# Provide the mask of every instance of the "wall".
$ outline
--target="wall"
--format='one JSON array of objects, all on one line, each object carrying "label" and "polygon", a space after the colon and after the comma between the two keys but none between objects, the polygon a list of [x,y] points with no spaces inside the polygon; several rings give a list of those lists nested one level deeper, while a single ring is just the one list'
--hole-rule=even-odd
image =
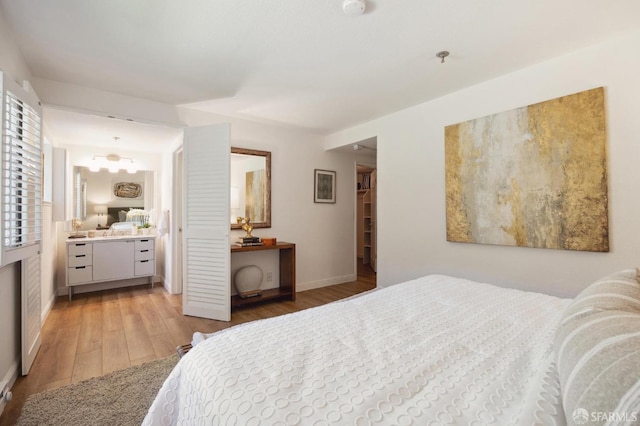
[{"label": "wall", "polygon": [[[608,273],[638,265],[640,222],[637,218],[640,210],[640,169],[637,165],[640,153],[638,117],[640,113],[640,31],[527,68],[329,136],[324,145],[331,148],[377,135],[378,144],[378,284],[389,285],[430,273],[444,273],[507,286],[572,297],[592,281]],[[453,243],[445,240],[444,126],[535,103],[599,86],[605,87],[608,141],[610,253],[596,253]],[[452,61],[447,66],[461,66]]]},{"label": "wall", "polygon": [[43,224],[42,231],[41,262],[41,300],[42,320],[43,324],[55,301],[57,294],[54,277],[55,277],[57,258],[57,246],[52,242],[56,241],[57,233],[55,223],[52,219],[52,203],[43,203],[42,218]]}]

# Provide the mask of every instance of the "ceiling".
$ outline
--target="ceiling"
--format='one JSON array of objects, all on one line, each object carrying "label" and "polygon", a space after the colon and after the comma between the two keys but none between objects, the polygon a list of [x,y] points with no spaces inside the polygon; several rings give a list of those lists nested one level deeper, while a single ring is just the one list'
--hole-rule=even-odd
[{"label": "ceiling", "polygon": [[[368,0],[364,15],[349,17],[342,12],[342,0],[189,0],[121,0],[99,1],[73,0],[0,0],[0,12],[11,27],[18,45],[34,77],[104,90],[239,118],[300,128],[319,134],[330,134],[612,37],[640,28],[640,2],[636,0],[483,0]],[[56,129],[55,121],[74,116],[68,112],[48,113],[47,122]],[[435,54],[443,49],[452,52],[443,65]],[[114,132],[104,129],[105,138],[113,138]]]}]

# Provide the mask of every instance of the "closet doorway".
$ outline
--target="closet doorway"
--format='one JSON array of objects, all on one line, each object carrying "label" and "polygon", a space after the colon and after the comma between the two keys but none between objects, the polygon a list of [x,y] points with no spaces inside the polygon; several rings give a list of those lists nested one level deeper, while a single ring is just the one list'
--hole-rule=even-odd
[{"label": "closet doorway", "polygon": [[375,166],[360,163],[356,163],[357,183],[357,213],[356,217],[357,251],[357,265],[358,279],[373,278],[375,281],[377,251],[376,247],[376,178],[377,178]]}]

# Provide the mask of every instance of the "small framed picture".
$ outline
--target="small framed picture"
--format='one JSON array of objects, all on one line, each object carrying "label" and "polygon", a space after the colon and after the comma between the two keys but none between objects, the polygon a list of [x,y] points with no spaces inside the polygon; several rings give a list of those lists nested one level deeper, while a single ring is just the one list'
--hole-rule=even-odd
[{"label": "small framed picture", "polygon": [[336,203],[336,172],[334,171],[315,169],[314,172],[315,177],[314,182],[314,203]]}]

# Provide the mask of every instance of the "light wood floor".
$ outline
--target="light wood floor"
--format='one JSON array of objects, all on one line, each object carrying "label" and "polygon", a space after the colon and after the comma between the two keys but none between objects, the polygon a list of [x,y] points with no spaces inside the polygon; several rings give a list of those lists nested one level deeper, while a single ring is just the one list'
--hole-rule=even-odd
[{"label": "light wood floor", "polygon": [[335,301],[374,288],[376,284],[375,273],[367,266],[358,263],[358,281],[297,293],[296,302],[289,301],[275,302],[233,310],[231,323],[192,317],[182,316],[181,295],[170,295],[160,285],[151,290],[148,285],[76,295],[70,303],[66,296],[57,299],[42,329],[42,345],[29,375],[18,379],[12,388],[13,398],[6,406],[0,418],[0,426],[15,424],[25,399],[30,395],[149,361],[166,357],[174,353],[177,346],[190,342],[195,331],[213,332],[244,322],[286,314]]}]

